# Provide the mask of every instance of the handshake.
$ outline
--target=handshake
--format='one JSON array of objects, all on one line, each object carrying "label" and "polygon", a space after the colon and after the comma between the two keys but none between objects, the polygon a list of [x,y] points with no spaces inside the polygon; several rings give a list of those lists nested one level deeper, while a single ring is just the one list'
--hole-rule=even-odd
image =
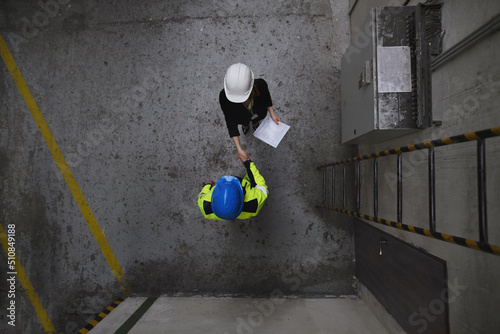
[{"label": "handshake", "polygon": [[237,154],[237,156],[241,161],[243,165],[245,162],[245,161],[249,160],[248,153],[245,151],[243,150]]}]

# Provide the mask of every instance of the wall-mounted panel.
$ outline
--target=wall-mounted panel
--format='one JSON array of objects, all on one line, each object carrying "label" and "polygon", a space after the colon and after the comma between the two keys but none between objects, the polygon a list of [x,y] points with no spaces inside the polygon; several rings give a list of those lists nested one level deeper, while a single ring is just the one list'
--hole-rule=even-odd
[{"label": "wall-mounted panel", "polygon": [[362,221],[357,221],[355,227],[356,276],[371,292],[402,327],[408,333],[420,334],[425,333],[449,333],[449,322],[447,272],[446,262],[426,252],[396,238]]}]

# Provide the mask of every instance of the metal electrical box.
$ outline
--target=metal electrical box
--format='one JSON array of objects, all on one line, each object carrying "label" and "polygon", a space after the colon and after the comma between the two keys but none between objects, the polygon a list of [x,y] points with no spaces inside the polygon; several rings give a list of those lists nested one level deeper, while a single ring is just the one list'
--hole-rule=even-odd
[{"label": "metal electrical box", "polygon": [[381,142],[431,125],[431,89],[429,61],[429,46],[426,40],[425,31],[424,7],[420,5],[407,7],[385,7],[373,8],[365,23],[356,34],[341,60],[341,98],[342,120],[342,142],[354,144],[373,143]]}]

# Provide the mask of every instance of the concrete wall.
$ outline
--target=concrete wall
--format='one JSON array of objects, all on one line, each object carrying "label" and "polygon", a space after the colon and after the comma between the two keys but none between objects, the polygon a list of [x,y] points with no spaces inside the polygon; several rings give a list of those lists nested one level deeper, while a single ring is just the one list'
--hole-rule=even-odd
[{"label": "concrete wall", "polygon": [[[432,104],[434,119],[443,121],[442,126],[426,129],[413,134],[375,145],[359,145],[359,153],[364,154],[493,127],[500,125],[500,115],[498,108],[500,101],[500,67],[498,61],[500,54],[500,34],[496,32],[482,40],[449,62],[437,69],[432,75]],[[450,292],[449,299],[451,333],[495,333],[500,325],[497,311],[500,307],[500,264],[499,257],[387,227],[376,225],[385,231],[426,250],[447,261]],[[479,241],[478,228],[476,165],[476,142],[436,149],[437,231]],[[427,151],[403,155],[403,223],[428,229],[428,210]],[[445,51],[474,30],[500,12],[500,2],[494,0],[477,2],[472,6],[469,1],[445,1],[442,9],[444,36],[443,46]],[[500,192],[500,142],[499,138],[487,139],[487,175],[489,231],[489,242],[500,246],[500,230],[498,223]],[[379,217],[396,221],[396,157],[379,159]],[[372,161],[361,164],[363,170],[362,213],[373,214]],[[373,1],[358,1],[351,15],[351,26],[359,26]],[[424,333],[425,317],[419,314],[414,325]]]}]

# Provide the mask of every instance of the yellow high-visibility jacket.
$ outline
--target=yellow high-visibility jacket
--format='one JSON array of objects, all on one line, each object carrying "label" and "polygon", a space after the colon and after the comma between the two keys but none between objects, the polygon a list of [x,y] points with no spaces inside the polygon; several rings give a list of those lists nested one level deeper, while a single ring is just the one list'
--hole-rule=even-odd
[{"label": "yellow high-visibility jacket", "polygon": [[[265,180],[251,160],[247,160],[244,164],[247,170],[247,173],[244,177],[241,182],[244,194],[244,204],[241,214],[235,219],[247,219],[257,215],[261,209],[268,195],[268,189]],[[198,195],[198,205],[204,217],[208,219],[223,220],[215,215],[212,210],[211,203],[212,192],[214,188],[211,184],[206,184]]]}]

